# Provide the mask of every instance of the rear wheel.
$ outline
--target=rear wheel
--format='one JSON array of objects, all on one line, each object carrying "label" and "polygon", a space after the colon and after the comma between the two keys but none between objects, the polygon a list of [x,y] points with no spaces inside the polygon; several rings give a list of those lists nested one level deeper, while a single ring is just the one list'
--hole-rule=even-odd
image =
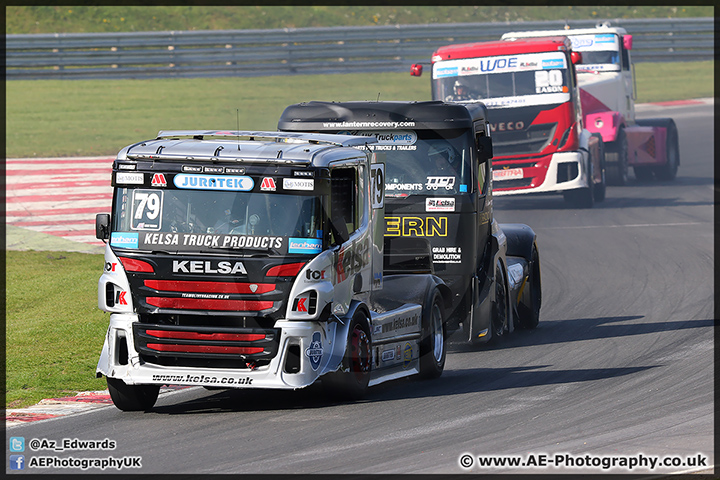
[{"label": "rear wheel", "polygon": [[518,305],[518,327],[524,329],[534,329],[538,324],[542,297],[541,292],[541,280],[539,255],[536,244],[533,244],[531,260],[529,267],[530,273],[526,284],[524,288],[528,289],[529,305],[522,302]]},{"label": "rear wheel", "polygon": [[106,377],[109,392],[114,405],[119,409],[125,411],[146,411],[153,407],[159,394],[160,385],[127,385],[122,380]]},{"label": "rear wheel", "polygon": [[666,147],[667,163],[661,167],[657,167],[654,171],[658,179],[663,180],[673,180],[676,176],[679,165],[679,148],[678,135],[676,127],[673,122],[667,129],[666,140]]},{"label": "rear wheel", "polygon": [[367,327],[367,323],[363,313],[359,311],[354,315],[350,325],[345,354],[339,371],[328,374],[323,377],[323,385],[327,393],[332,397],[350,400],[356,400],[362,398],[366,394],[370,378],[371,364],[371,356],[370,335]]},{"label": "rear wheel", "polygon": [[607,173],[608,184],[621,186],[627,184],[628,180],[628,149],[627,140],[624,129],[619,129],[616,140],[607,144],[605,150],[606,167]]},{"label": "rear wheel", "polygon": [[436,290],[434,293],[430,309],[426,312],[423,330],[423,338],[420,345],[420,377],[426,379],[436,378],[441,375],[444,369],[446,354],[445,335],[446,337],[445,326],[443,316],[443,305],[440,293]]},{"label": "rear wheel", "polygon": [[651,167],[643,166],[636,166],[638,167],[633,167],[634,173],[637,180],[641,182],[650,182],[653,178],[653,171]]}]

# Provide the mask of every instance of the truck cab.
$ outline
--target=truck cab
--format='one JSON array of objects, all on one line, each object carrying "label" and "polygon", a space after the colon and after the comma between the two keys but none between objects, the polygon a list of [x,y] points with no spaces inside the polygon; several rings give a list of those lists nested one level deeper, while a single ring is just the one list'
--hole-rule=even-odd
[{"label": "truck cab", "polygon": [[634,67],[631,56],[633,37],[624,28],[611,26],[609,22],[601,22],[594,28],[566,28],[562,30],[516,31],[503,34],[500,39],[513,42],[519,39],[544,38],[561,35],[567,36],[571,40],[573,51],[581,53],[581,59],[575,66],[577,74],[585,126],[591,132],[601,136],[606,145],[605,153],[608,183],[618,185],[627,184],[629,167],[633,167],[635,175],[639,180],[650,180],[654,177],[668,181],[675,177],[679,163],[678,134],[673,120],[667,118],[638,120],[635,116],[636,87]]},{"label": "truck cab", "polygon": [[[384,229],[386,268],[398,273],[411,272],[415,267],[411,251],[412,245],[425,244],[431,249],[431,272],[441,278],[451,291],[447,314],[446,335],[463,328],[463,336],[469,341],[482,343],[512,331],[515,325],[533,328],[537,325],[540,303],[539,260],[534,232],[526,225],[499,226],[493,216],[493,194],[490,164],[493,150],[487,108],[481,103],[462,105],[438,101],[422,102],[322,102],[312,101],[288,106],[281,116],[277,128],[282,131],[332,133],[367,137],[377,141],[368,146],[385,166],[384,188],[386,193]],[[528,288],[520,288],[525,281]]]},{"label": "truck cab", "polygon": [[359,399],[370,385],[413,374],[432,379],[442,374],[445,358],[443,327],[448,287],[428,269],[430,250],[412,249],[417,268],[398,276],[384,270],[384,166],[367,146],[376,141],[369,137],[245,131],[170,131],[122,149],[113,164],[112,183],[114,190],[112,213],[97,215],[96,236],[107,241],[104,270],[98,285],[98,307],[111,315],[96,374],[106,376],[113,403],[122,410],[144,410],[154,405],[160,386],[167,384],[227,388],[299,389],[320,380],[332,394]]},{"label": "truck cab", "polygon": [[602,159],[602,140],[584,127],[574,63],[580,59],[572,50],[570,40],[562,36],[453,45],[438,48],[432,56],[432,98],[467,104],[482,102],[488,107],[491,133],[494,140],[493,179],[495,196],[537,193],[561,193],[573,206],[592,207],[595,201],[603,201],[605,194],[604,167]]}]

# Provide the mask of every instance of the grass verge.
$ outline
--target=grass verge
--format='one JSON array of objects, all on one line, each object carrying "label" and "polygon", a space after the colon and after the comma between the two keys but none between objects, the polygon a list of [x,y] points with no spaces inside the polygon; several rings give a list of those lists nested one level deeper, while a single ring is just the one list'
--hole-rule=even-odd
[{"label": "grass verge", "polygon": [[[200,79],[110,80],[59,80],[11,81],[6,83],[6,155],[11,158],[32,157],[105,155],[114,156],[121,148],[134,142],[155,137],[159,130],[184,129],[235,129],[239,125],[240,129],[275,130],[278,119],[285,107],[293,103],[312,100],[340,101],[353,100],[415,100],[430,100],[429,74],[419,78],[409,76],[410,72],[324,75],[306,75],[248,78],[232,77]],[[636,65],[638,102],[677,100],[714,96],[714,61],[679,63],[642,63]]]},{"label": "grass verge", "polygon": [[95,379],[95,371],[108,323],[108,315],[97,308],[97,280],[102,273],[103,255],[66,252],[6,251],[6,408],[17,408],[35,404],[41,399],[74,394],[79,391],[106,389],[104,379]]}]

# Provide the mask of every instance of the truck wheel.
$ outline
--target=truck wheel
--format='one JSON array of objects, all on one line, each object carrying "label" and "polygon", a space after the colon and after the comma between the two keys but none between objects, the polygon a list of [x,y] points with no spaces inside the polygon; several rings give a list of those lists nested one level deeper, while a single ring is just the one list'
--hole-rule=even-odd
[{"label": "truck wheel", "polygon": [[593,208],[595,201],[595,194],[593,182],[594,172],[594,168],[591,156],[588,153],[588,174],[587,172],[588,187],[580,189],[565,191],[563,195],[565,202],[576,208]]},{"label": "truck wheel", "polygon": [[641,182],[650,182],[653,178],[653,170],[651,167],[643,166],[645,167],[639,166],[637,167],[633,167],[634,173],[637,180]]},{"label": "truck wheel", "polygon": [[[598,149],[599,153],[599,159],[601,182],[593,185],[593,196],[595,202],[601,202],[605,200],[606,196],[606,174],[605,151],[605,147],[601,137],[599,140],[599,145]],[[596,133],[592,135],[601,136]]]},{"label": "truck wheel", "polygon": [[158,397],[160,385],[127,385],[122,380],[106,377],[109,392],[114,405],[119,409],[123,411],[146,411],[153,407]]},{"label": "truck wheel", "polygon": [[371,355],[370,336],[362,312],[358,311],[354,315],[350,325],[345,353],[340,370],[323,376],[323,387],[328,394],[333,397],[346,400],[355,400],[363,398],[366,394],[370,378],[371,362]]},{"label": "truck wheel", "polygon": [[623,129],[620,129],[616,140],[607,144],[605,151],[606,167],[607,172],[608,184],[621,186],[627,184],[628,178],[628,150],[627,139]]},{"label": "truck wheel", "polygon": [[667,163],[661,167],[657,167],[654,171],[658,179],[663,180],[673,180],[676,176],[679,164],[679,146],[677,129],[673,122],[667,129],[666,140],[666,147]]},{"label": "truck wheel", "polygon": [[439,292],[435,290],[430,309],[426,312],[423,329],[423,338],[420,345],[420,377],[424,379],[430,379],[440,377],[443,371],[446,358],[446,349],[445,338],[446,334],[443,313],[443,305],[441,296]]},{"label": "truck wheel", "polygon": [[530,265],[529,264],[530,273],[525,288],[529,288],[530,305],[521,302],[518,306],[518,327],[522,329],[532,329],[536,328],[539,322],[539,318],[542,296],[540,266],[539,255],[537,246],[533,243]]},{"label": "truck wheel", "polygon": [[492,306],[492,312],[491,329],[492,335],[489,341],[496,341],[503,336],[504,332],[508,329],[509,313],[509,297],[505,270],[499,259],[496,265],[495,278],[496,282],[495,291],[495,301]]}]

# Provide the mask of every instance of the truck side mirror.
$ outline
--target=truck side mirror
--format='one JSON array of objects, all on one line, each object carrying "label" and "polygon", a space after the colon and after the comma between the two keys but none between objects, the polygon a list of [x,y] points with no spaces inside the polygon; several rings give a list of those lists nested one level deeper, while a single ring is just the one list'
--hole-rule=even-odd
[{"label": "truck side mirror", "polygon": [[96,231],[96,238],[101,240],[105,240],[109,238],[110,222],[110,214],[96,214],[96,223],[95,227]]},{"label": "truck side mirror", "polygon": [[476,138],[476,144],[479,158],[481,163],[486,160],[493,158],[493,153],[492,138],[488,136],[482,135],[477,135]]},{"label": "truck side mirror", "polygon": [[412,64],[410,72],[411,76],[421,76],[422,74],[423,66],[419,64]]},{"label": "truck side mirror", "polygon": [[632,50],[632,39],[633,41],[632,35],[624,35],[623,38],[623,45],[626,50]]},{"label": "truck side mirror", "polygon": [[576,51],[572,51],[570,57],[571,55],[571,61],[573,65],[581,64],[582,62],[582,55],[581,53]]}]

